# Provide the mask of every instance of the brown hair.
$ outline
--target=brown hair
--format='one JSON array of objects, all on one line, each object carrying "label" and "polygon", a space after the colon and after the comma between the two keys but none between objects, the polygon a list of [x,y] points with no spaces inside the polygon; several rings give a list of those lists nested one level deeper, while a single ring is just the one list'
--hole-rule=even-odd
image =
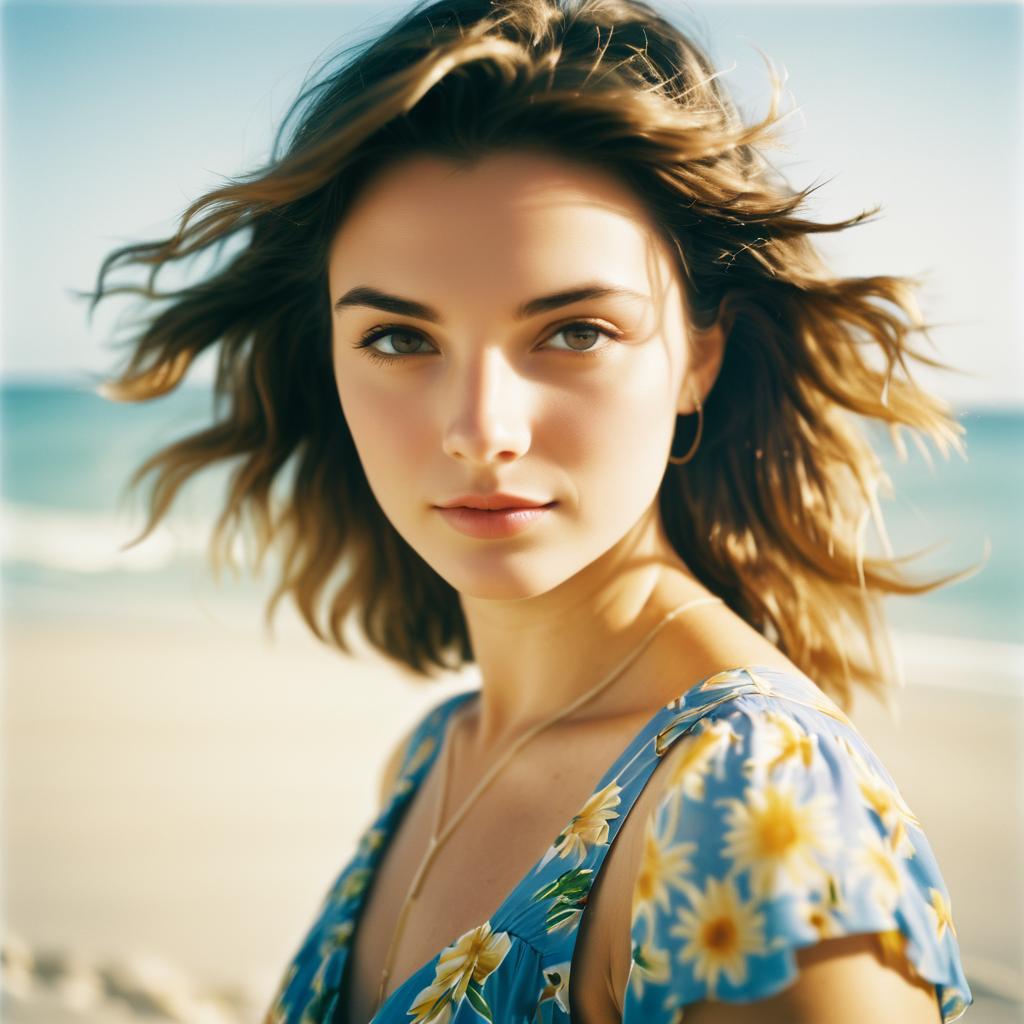
[{"label": "brown hair", "polygon": [[[901,428],[963,454],[962,431],[946,404],[911,381],[907,358],[949,369],[909,345],[911,334],[928,332],[912,295],[917,279],[889,276],[837,277],[826,268],[810,237],[862,223],[880,207],[831,224],[806,219],[799,210],[812,189],[792,190],[755,147],[775,142],[781,84],[769,65],[773,97],[765,119],[746,127],[703,50],[649,5],[638,0],[441,0],[418,5],[337,69],[301,92],[284,118],[266,166],[204,194],[186,209],[172,238],[117,248],[102,262],[89,313],[106,294],[129,293],[168,302],[131,341],[128,363],[100,392],[114,400],[147,401],[176,388],[199,353],[217,346],[215,394],[227,407],[213,424],[156,452],[134,471],[131,488],[153,471],[146,537],[189,477],[215,462],[238,460],[209,548],[214,567],[233,562],[230,543],[248,517],[256,531],[258,568],[272,543],[282,544],[281,577],[265,611],[268,624],[280,599],[289,593],[314,634],[347,652],[344,619],[357,613],[363,634],[380,651],[428,677],[431,665],[454,670],[473,656],[457,592],[404,541],[375,502],[339,406],[332,366],[326,256],[329,242],[363,182],[392,160],[423,152],[468,161],[503,147],[538,145],[615,173],[641,197],[677,258],[690,320],[696,329],[720,320],[726,332],[725,360],[704,408],[703,437],[692,462],[668,468],[658,497],[667,535],[695,576],[847,707],[855,684],[885,697],[894,662],[880,608],[883,595],[924,593],[965,574],[914,583],[888,548],[876,493],[892,483],[850,414],[884,422],[899,448]],[[199,282],[162,294],[154,285],[161,267],[222,244],[237,233],[243,245]],[[103,288],[107,273],[119,263],[149,266],[148,284]],[[888,557],[866,557],[863,539],[873,517]],[[287,492],[278,503],[271,493],[276,480],[286,480]],[[327,625],[320,626],[318,602],[329,596]],[[281,140],[294,115],[299,120],[282,154]]]}]

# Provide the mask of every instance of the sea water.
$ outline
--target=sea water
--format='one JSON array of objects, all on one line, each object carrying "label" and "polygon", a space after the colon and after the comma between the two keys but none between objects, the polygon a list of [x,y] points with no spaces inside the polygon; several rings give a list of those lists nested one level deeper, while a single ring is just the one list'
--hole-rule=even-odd
[{"label": "sea water", "polygon": [[[234,465],[211,468],[185,485],[168,520],[138,546],[120,550],[143,529],[148,480],[139,492],[126,491],[129,476],[148,454],[210,423],[214,414],[211,389],[188,385],[149,403],[113,403],[95,394],[90,384],[8,382],[0,386],[2,501],[0,505],[0,566],[4,615],[138,616],[169,621],[192,614],[197,602],[255,621],[274,580],[272,559],[261,577],[229,574],[215,582],[206,567],[208,540]],[[908,571],[920,580],[985,562],[973,577],[921,596],[887,598],[886,612],[893,627],[915,633],[1017,643],[1024,640],[1024,472],[1024,410],[965,409],[957,413],[966,430],[966,460],[954,452],[947,460],[933,451],[932,466],[909,441],[907,462],[900,461],[886,433],[875,424],[864,426],[894,485],[893,497],[879,497],[885,527],[896,555],[935,547],[931,553],[908,564]],[[877,541],[868,545],[869,554],[880,552]]]}]

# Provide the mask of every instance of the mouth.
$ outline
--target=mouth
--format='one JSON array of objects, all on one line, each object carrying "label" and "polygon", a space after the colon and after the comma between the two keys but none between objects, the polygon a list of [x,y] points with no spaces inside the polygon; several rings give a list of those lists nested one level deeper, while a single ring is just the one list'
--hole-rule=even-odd
[{"label": "mouth", "polygon": [[466,506],[436,507],[439,513],[457,531],[468,536],[479,538],[497,538],[515,535],[529,528],[546,517],[559,502],[553,501],[544,505],[532,506],[519,506],[496,509],[480,509]]},{"label": "mouth", "polygon": [[486,508],[470,505],[442,506],[448,508],[465,509],[475,512],[486,512],[503,513],[527,510],[543,509],[553,507],[557,502],[553,501],[548,503],[540,505],[513,505],[497,508]]}]

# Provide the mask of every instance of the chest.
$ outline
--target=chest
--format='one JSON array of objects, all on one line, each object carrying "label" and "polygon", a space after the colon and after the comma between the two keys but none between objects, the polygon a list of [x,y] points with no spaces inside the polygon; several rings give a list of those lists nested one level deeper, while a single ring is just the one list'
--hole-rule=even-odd
[{"label": "chest", "polygon": [[[640,726],[632,719],[565,734],[537,737],[502,769],[470,806],[432,858],[414,900],[409,904],[392,960],[384,998],[456,939],[492,918],[594,792],[606,770]],[[425,854],[436,817],[442,782],[443,749],[420,785],[388,841],[363,904],[351,946],[345,987],[345,1021],[356,1024],[368,1021],[376,1007],[380,978],[409,888]],[[628,891],[606,884],[605,867],[601,867],[580,921],[572,964],[573,1024],[604,1024],[615,1019],[607,980],[611,936],[625,942],[625,955],[616,958],[628,964]],[[441,827],[442,832],[478,784],[488,766],[459,762],[457,744],[447,781]],[[625,881],[635,857],[619,847],[634,845],[624,830],[603,862]]]}]

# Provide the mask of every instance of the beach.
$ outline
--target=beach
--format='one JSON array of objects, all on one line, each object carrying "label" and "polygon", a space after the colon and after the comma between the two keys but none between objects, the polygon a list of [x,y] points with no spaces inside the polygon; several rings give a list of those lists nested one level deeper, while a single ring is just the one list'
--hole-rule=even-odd
[{"label": "beach", "polygon": [[[8,614],[4,623],[4,930],[38,956],[47,952],[72,964],[62,989],[30,984],[30,972],[7,969],[6,1021],[126,1021],[126,1000],[103,998],[94,979],[122,978],[122,986],[164,991],[165,1008],[178,1006],[179,1019],[256,1022],[333,878],[374,816],[381,767],[391,744],[432,704],[475,683],[471,672],[427,683],[364,651],[352,658],[326,647],[283,612],[273,642],[260,632],[257,615],[249,626],[209,612],[166,625],[143,620],[17,618]],[[1024,720],[1019,647],[907,635],[898,639],[908,683],[898,695],[902,724],[896,725],[871,698],[861,697],[851,717],[886,764],[929,836],[947,884],[966,970],[979,1002],[964,1018],[974,1024],[1018,1019],[1019,1009],[991,995],[1018,984],[1022,974],[1020,921],[1024,919],[1021,760]]]}]

